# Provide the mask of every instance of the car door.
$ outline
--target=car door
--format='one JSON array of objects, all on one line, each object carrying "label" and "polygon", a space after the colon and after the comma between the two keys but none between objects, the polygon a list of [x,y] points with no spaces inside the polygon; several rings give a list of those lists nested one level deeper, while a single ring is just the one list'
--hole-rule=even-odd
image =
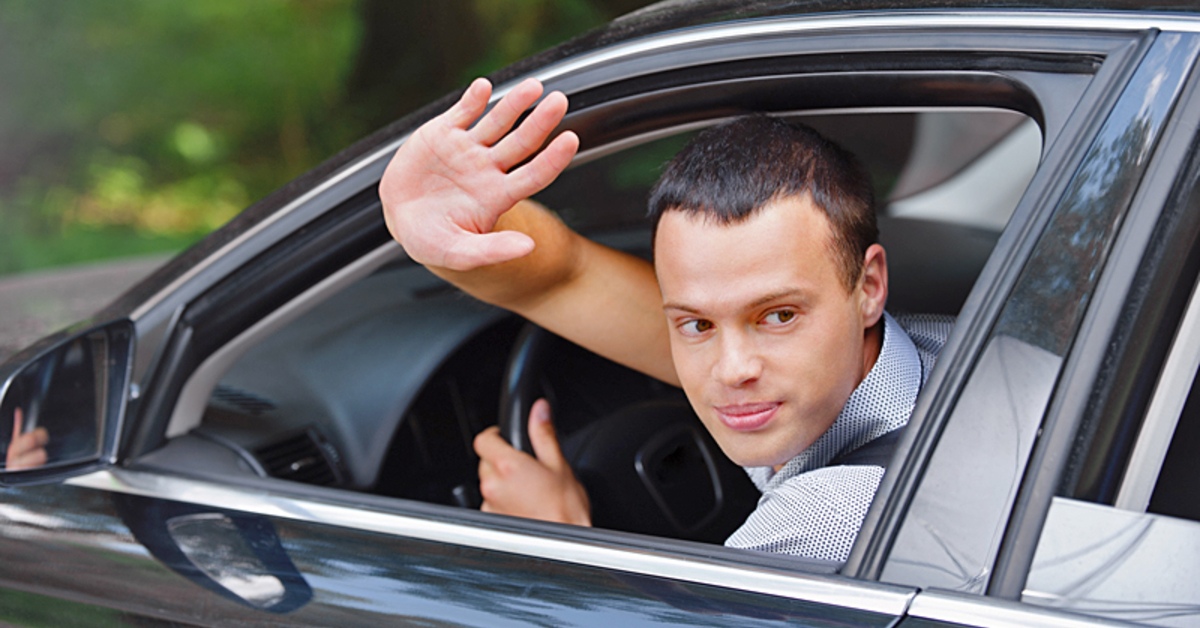
[{"label": "car door", "polygon": [[[1011,292],[939,437],[882,570],[883,581],[924,584],[909,613],[918,625],[979,625],[1085,621],[1043,611],[1048,608],[1155,625],[1195,625],[1194,599],[1185,569],[1168,566],[1195,548],[1193,525],[1147,512],[1147,505],[1190,382],[1190,367],[1162,366],[1194,284],[1195,135],[1196,43],[1190,34],[1165,31],[1157,36],[1117,102]],[[1137,432],[1159,374],[1174,374],[1172,418]],[[1152,556],[1153,539],[1118,537],[1117,528],[1136,537],[1152,528],[1174,530],[1171,548]],[[1152,462],[1130,459],[1132,443],[1154,440]],[[1190,481],[1174,475],[1161,483],[1178,490]],[[1121,510],[1143,513],[1136,523]],[[1186,429],[1176,452],[1186,448]],[[1147,560],[1166,570],[1146,569]],[[1102,506],[1117,503],[1115,515]]]},{"label": "car door", "polygon": [[[1003,314],[1005,296],[1046,249],[1036,238],[1059,237],[1057,217],[1072,193],[1071,181],[1087,176],[1106,125],[1136,88],[1172,101],[1182,78],[1156,85],[1142,68],[1177,49],[1194,56],[1190,38],[1102,17],[1071,24],[1046,16],[980,12],[774,19],[703,27],[649,36],[572,57],[531,72],[573,99],[566,125],[582,135],[581,163],[751,109],[784,114],[994,108],[1020,111],[1041,127],[1041,164],[960,313],[959,325],[918,407],[901,467],[892,470],[843,576],[839,565],[739,551],[708,544],[515,520],[450,507],[258,476],[262,460],[216,440],[193,437],[222,378],[249,351],[389,264],[405,264],[381,223],[374,186],[397,142],[379,144],[311,176],[281,209],[265,203],[110,309],[134,320],[138,340],[125,423],[113,454],[120,465],[60,484],[17,488],[3,494],[3,593],[22,607],[57,606],[62,624],[85,624],[92,613],[118,624],[153,620],[202,625],[353,625],[389,621],[415,624],[692,625],[890,625],[903,615],[926,579],[888,584],[888,569],[909,543],[902,537],[907,503],[934,485],[903,479],[929,464],[925,433],[969,390],[971,366],[988,361],[984,339]],[[419,385],[430,366],[416,350],[398,357]],[[371,432],[359,439],[365,457],[391,434]],[[318,437],[306,458],[336,458]],[[353,476],[358,455],[329,467]],[[1106,207],[1120,216],[1129,204],[1117,198]],[[1161,125],[1145,130],[1157,139]]]}]

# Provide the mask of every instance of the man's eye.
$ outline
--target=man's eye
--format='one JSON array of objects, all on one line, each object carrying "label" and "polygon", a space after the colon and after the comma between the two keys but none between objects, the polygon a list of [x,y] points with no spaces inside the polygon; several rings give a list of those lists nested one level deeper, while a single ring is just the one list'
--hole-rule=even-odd
[{"label": "man's eye", "polygon": [[768,324],[783,324],[787,323],[795,318],[796,314],[794,311],[788,310],[780,310],[769,313],[763,320]]},{"label": "man's eye", "polygon": [[684,323],[679,327],[684,334],[701,334],[705,333],[713,328],[713,323],[710,321],[699,319],[697,320],[691,320]]}]

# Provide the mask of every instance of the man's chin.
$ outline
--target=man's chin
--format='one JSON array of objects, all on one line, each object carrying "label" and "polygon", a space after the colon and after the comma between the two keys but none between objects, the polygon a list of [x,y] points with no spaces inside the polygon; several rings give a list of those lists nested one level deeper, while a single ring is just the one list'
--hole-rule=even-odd
[{"label": "man's chin", "polygon": [[740,434],[741,438],[717,438],[717,443],[728,458],[736,464],[743,467],[775,467],[786,463],[794,456],[767,448],[757,443],[740,443],[735,441],[753,439],[753,436],[748,437]]}]

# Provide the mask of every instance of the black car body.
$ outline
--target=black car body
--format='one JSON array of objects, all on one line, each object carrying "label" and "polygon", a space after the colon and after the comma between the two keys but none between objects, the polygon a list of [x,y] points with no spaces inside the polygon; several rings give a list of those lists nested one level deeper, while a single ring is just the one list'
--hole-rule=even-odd
[{"label": "black car body", "polygon": [[[58,464],[3,475],[12,487],[0,494],[0,620],[22,625],[22,608],[53,606],[60,623],[132,625],[667,625],[972,626],[1200,623],[1200,478],[1194,462],[1200,422],[1192,395],[1200,304],[1191,298],[1200,265],[1197,129],[1200,122],[1200,18],[1186,5],[1006,3],[1002,6],[934,2],[665,2],[493,75],[498,95],[528,75],[566,93],[572,103],[564,124],[583,141],[576,165],[540,197],[577,230],[614,246],[644,253],[649,239],[641,216],[646,182],[685,133],[750,110],[801,118],[857,149],[887,196],[880,222],[894,277],[891,308],[958,314],[957,323],[905,431],[849,560],[840,565],[723,548],[718,541],[748,505],[736,478],[677,414],[679,393],[572,349],[522,364],[522,321],[463,296],[405,259],[383,226],[376,187],[391,154],[412,129],[453,102],[454,94],[388,127],[263,200],[80,325],[26,349],[3,365],[3,418],[24,398],[50,399],[40,411]],[[506,518],[455,506],[472,504],[470,433],[496,420],[503,377],[538,371],[592,489],[611,492],[611,526],[587,529]],[[619,502],[628,487],[645,484],[641,502]],[[1021,128],[1034,144],[1008,145]]]}]

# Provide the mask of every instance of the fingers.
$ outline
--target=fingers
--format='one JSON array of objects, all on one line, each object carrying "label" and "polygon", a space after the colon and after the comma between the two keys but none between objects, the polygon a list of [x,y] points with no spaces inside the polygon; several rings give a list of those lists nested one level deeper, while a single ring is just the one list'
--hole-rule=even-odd
[{"label": "fingers", "polygon": [[556,473],[561,473],[568,465],[563,455],[552,423],[549,403],[544,399],[539,399],[532,406],[528,421],[528,430],[531,443],[538,461]]},{"label": "fingers", "polygon": [[477,455],[484,461],[490,461],[517,451],[501,437],[497,426],[492,426],[479,433],[474,440],[474,449]]},{"label": "fingers", "polygon": [[500,168],[506,171],[535,152],[541,146],[552,131],[562,120],[568,108],[568,102],[566,96],[556,91],[547,96],[521,124],[515,131],[502,139],[498,135],[493,150],[493,159]]},{"label": "fingers", "polygon": [[578,136],[570,131],[565,131],[556,138],[532,160],[509,174],[509,194],[514,198],[526,198],[543,189],[555,180],[560,173],[569,165],[579,146]]},{"label": "fingers", "polygon": [[492,90],[490,82],[483,78],[476,78],[468,87],[461,98],[448,110],[442,116],[448,123],[461,129],[465,129],[478,119],[485,109],[491,95]]},{"label": "fingers", "polygon": [[40,448],[48,444],[49,439],[47,430],[43,427],[38,427],[28,435],[33,445]]},{"label": "fingers", "polygon": [[[493,427],[479,433],[473,446],[480,457],[479,471],[480,491],[484,499],[481,509],[488,512],[582,525],[591,525],[590,503],[585,490],[564,461],[558,470],[541,459],[553,457],[558,447],[550,425],[548,404],[543,400],[535,404],[530,414],[536,423],[531,432],[539,459],[514,449],[500,437],[499,428]],[[548,437],[550,449],[545,442],[539,443],[532,432],[551,428]],[[543,441],[547,435],[541,434]]]},{"label": "fingers", "polygon": [[537,79],[529,78],[519,84],[501,99],[492,110],[470,129],[470,135],[477,141],[486,145],[492,145],[502,138],[510,130],[517,119],[542,95],[543,86]]},{"label": "fingers", "polygon": [[38,428],[32,432],[21,436],[12,442],[8,451],[6,468],[13,469],[31,468],[43,465],[47,459],[47,454],[44,447],[48,441],[48,434],[44,428]]},{"label": "fingers", "polygon": [[21,433],[23,425],[23,413],[19,407],[14,411],[14,426],[13,433],[6,452],[5,469],[10,470],[17,470],[38,467],[44,465],[47,460],[47,454],[44,448],[49,440],[47,429],[40,427],[26,434]]}]

